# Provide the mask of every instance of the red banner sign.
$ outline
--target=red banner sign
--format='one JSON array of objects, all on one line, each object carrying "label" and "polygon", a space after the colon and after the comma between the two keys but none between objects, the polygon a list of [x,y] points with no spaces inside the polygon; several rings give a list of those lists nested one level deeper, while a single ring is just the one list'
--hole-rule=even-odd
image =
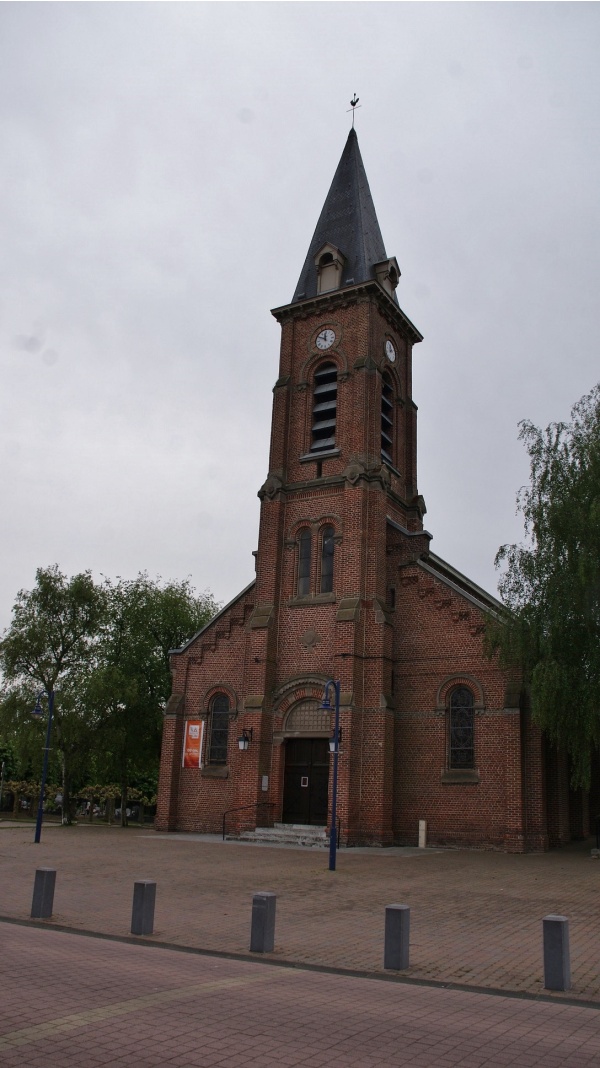
[{"label": "red banner sign", "polygon": [[200,720],[186,720],[185,723],[182,765],[185,768],[199,768],[201,764],[203,735],[204,731],[204,721]]}]

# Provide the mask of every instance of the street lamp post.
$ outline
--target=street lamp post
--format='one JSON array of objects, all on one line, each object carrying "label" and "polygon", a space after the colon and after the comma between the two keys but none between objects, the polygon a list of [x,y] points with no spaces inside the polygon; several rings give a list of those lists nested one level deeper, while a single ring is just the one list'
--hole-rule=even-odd
[{"label": "street lamp post", "polygon": [[47,693],[48,699],[48,722],[46,736],[46,742],[44,750],[43,766],[41,787],[38,808],[34,842],[39,845],[41,838],[41,834],[43,815],[43,805],[48,765],[48,761],[53,717],[54,701],[54,690],[47,691],[41,690],[37,696],[36,705],[31,714],[37,717],[44,715],[40,700],[43,694]]},{"label": "street lamp post", "polygon": [[335,715],[333,741],[333,780],[330,837],[329,862],[329,871],[336,871],[337,829],[337,786],[340,728],[339,724],[340,712],[340,696],[341,682],[330,679],[325,684],[323,699],[321,707],[322,710],[331,712],[332,708],[330,700],[330,687],[334,692],[334,705]]}]

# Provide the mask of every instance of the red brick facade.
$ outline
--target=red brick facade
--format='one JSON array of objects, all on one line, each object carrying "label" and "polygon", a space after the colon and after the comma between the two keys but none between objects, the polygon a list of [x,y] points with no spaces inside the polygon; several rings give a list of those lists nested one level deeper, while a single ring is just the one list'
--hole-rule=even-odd
[{"label": "red brick facade", "polygon": [[[569,798],[566,763],[548,749],[519,697],[519,690],[483,652],[485,616],[497,607],[494,600],[430,552],[430,535],[423,530],[424,503],[417,490],[416,417],[411,381],[412,348],[422,337],[375,278],[278,308],[274,313],[282,327],[280,364],[274,394],[269,473],[260,493],[261,512],[255,581],[172,659],[173,691],[165,718],[156,826],[160,830],[218,832],[229,809],[228,827],[234,831],[286,820],[286,756],[291,739],[329,737],[332,727],[329,715],[317,711],[327,678],[340,679],[342,738],[337,802],[343,842],[350,844],[416,844],[419,820],[427,820],[429,842],[524,851],[568,841],[570,820],[575,834],[584,833],[585,799]],[[326,363],[336,365],[335,445],[314,452],[315,373]],[[466,691],[472,702],[472,750],[464,765],[454,765],[449,743],[451,694]],[[201,718],[206,726],[202,768],[181,768],[185,719]],[[226,756],[211,747],[213,698],[220,694],[228,699],[230,712]],[[392,452],[382,460],[382,394],[385,376],[393,413]],[[333,589],[322,592],[323,530],[333,527]],[[308,529],[311,536],[310,562],[302,590],[298,584],[300,534]],[[316,346],[323,329],[336,337],[325,351]],[[244,730],[253,732],[247,750],[240,750],[238,740]],[[392,341],[396,357],[391,363],[384,346]]]}]

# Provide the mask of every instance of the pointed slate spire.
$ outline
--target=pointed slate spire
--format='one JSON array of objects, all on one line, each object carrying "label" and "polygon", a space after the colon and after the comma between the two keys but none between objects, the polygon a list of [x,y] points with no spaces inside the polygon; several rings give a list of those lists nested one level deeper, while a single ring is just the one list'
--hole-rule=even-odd
[{"label": "pointed slate spire", "polygon": [[363,282],[374,278],[374,265],[386,259],[385,249],[359,148],[355,130],[351,129],[312,239],[292,302],[317,296],[317,270],[314,257],[327,242],[339,249],[344,258],[341,286]]}]

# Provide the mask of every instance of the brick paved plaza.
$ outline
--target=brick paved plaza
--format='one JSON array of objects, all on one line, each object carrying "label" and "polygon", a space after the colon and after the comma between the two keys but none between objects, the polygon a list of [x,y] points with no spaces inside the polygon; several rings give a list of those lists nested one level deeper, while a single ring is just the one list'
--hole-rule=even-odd
[{"label": "brick paved plaza", "polygon": [[590,842],[540,855],[515,855],[463,851],[373,850],[340,850],[336,873],[328,872],[326,851],[263,847],[178,835],[160,836],[152,830],[108,828],[102,826],[44,827],[41,845],[33,844],[33,825],[0,824],[0,916],[25,919],[29,916],[35,867],[46,866],[58,869],[53,923],[120,936],[129,935],[133,881],[137,878],[155,879],[158,883],[154,939],[161,942],[239,954],[248,954],[251,899],[254,891],[270,890],[278,894],[275,959],[358,971],[382,972],[384,907],[397,902],[411,906],[411,978],[536,994],[542,991],[541,918],[548,913],[562,913],[570,919],[573,988],[568,997],[600,1002],[600,931],[598,897],[600,862],[590,857]]},{"label": "brick paved plaza", "polygon": [[[160,836],[150,830],[44,826],[41,845],[33,844],[33,824],[0,823],[0,917],[23,922],[0,922],[0,947],[4,981],[0,1009],[0,1062],[4,1068],[142,1068],[159,1065],[231,1068],[307,1065],[370,1068],[387,1065],[475,1068],[515,1065],[576,1068],[600,1062],[600,945],[597,894],[600,863],[590,857],[591,842],[544,855],[515,856],[461,851],[341,850],[336,873],[328,872],[326,851],[258,847],[182,835]],[[570,916],[573,989],[568,995],[541,993],[541,917],[551,911]],[[388,981],[382,967],[384,906],[393,902],[411,905],[411,965],[405,979]],[[157,879],[155,936],[135,945],[56,930],[58,926],[128,938],[134,879]],[[278,894],[275,953],[257,962],[248,952],[252,892],[266,889]],[[35,867],[55,867],[58,873],[53,920],[28,926]],[[152,946],[153,942],[237,954],[248,959],[228,959]],[[507,996],[477,992],[476,987],[506,991]],[[293,963],[301,967],[274,967],[270,961]],[[315,964],[332,968],[332,974],[313,970]]]}]

